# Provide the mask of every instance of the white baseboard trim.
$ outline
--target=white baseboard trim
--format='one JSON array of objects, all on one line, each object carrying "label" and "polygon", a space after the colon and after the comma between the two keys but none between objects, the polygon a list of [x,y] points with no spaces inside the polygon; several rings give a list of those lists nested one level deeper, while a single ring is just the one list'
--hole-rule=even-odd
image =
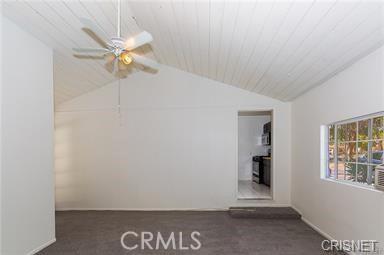
[{"label": "white baseboard trim", "polygon": [[[297,208],[292,205],[290,206],[297,211],[301,216],[301,220],[311,227],[311,228],[317,232],[325,238],[329,240],[337,240],[334,238],[330,235],[308,220],[308,219],[304,217],[302,213]],[[351,252],[343,251],[346,253],[350,255],[358,255],[354,252]]]},{"label": "white baseboard trim", "polygon": [[296,206],[291,205],[292,208],[298,212],[301,216],[301,220],[303,221],[317,232],[323,236],[324,237],[330,240],[334,238],[327,233],[322,230],[317,226],[315,225],[306,218],[303,216],[302,212],[295,207]]},{"label": "white baseboard trim", "polygon": [[228,211],[228,208],[56,208],[56,211],[139,211],[143,212],[148,211]]},{"label": "white baseboard trim", "polygon": [[257,207],[292,207],[288,204],[276,204],[268,202],[268,200],[244,200],[243,204],[242,202],[238,203],[226,208],[100,208],[96,207],[82,208],[77,208],[72,207],[64,208],[56,208],[55,211],[144,211],[142,212],[149,211],[228,211],[230,207],[246,206]]},{"label": "white baseboard trim", "polygon": [[321,235],[327,239],[332,240],[334,240],[334,238],[327,233],[322,230],[317,226],[315,225],[307,219],[306,218],[302,216],[301,219],[303,221],[313,229]]},{"label": "white baseboard trim", "polygon": [[[317,232],[324,237],[329,240],[337,240],[331,236],[327,233],[322,230],[317,226],[312,223],[307,219],[303,217],[301,219],[308,225]],[[347,254],[352,255],[358,255],[354,252],[350,251],[351,252],[345,251],[343,251]]]},{"label": "white baseboard trim", "polygon": [[33,255],[47,247],[52,244],[56,242],[56,238],[53,239],[42,245],[33,250],[26,254],[29,255]]}]

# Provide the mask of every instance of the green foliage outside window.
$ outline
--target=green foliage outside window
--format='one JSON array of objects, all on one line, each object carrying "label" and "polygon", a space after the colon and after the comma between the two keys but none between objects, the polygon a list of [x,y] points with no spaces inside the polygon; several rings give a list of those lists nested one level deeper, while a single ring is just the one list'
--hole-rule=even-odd
[{"label": "green foliage outside window", "polygon": [[[384,116],[377,117],[371,118],[339,124],[334,124],[329,126],[329,136],[328,147],[329,151],[328,162],[329,169],[328,176],[340,179],[363,183],[372,184],[374,177],[374,170],[377,165],[384,163]],[[337,152],[337,160],[335,157]]]}]

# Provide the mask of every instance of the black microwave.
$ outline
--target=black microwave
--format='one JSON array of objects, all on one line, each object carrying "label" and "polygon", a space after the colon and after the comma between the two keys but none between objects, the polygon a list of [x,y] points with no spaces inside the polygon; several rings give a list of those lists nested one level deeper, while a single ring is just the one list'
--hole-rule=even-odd
[{"label": "black microwave", "polygon": [[262,135],[262,144],[265,145],[271,145],[271,133],[269,132],[265,133]]}]

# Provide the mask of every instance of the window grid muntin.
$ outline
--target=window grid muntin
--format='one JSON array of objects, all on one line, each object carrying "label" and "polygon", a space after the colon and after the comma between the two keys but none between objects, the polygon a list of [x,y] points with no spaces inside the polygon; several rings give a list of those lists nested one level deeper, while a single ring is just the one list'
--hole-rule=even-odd
[{"label": "window grid muntin", "polygon": [[[346,180],[346,164],[354,164],[355,166],[354,181],[350,181],[358,183],[359,166],[367,166],[366,173],[367,179],[362,182],[371,186],[373,182],[372,176],[373,172],[373,168],[379,165],[372,163],[372,146],[376,141],[376,143],[384,141],[384,139],[378,138],[373,138],[373,119],[380,117],[384,117],[384,112],[362,117],[356,118],[352,120],[335,123],[328,125],[327,154],[327,168],[326,177],[337,180],[343,180],[339,178],[339,163],[343,162],[342,163],[344,180]],[[338,141],[338,130],[339,126],[351,124],[351,123],[355,123],[356,127],[355,135],[356,139],[354,140],[342,141]],[[345,144],[348,143],[355,143],[355,161],[347,161],[347,151],[344,152],[345,158],[339,162],[339,157],[338,152],[339,148],[339,144]],[[368,143],[367,153],[368,157],[367,159],[367,163],[359,162],[359,144],[364,142]],[[359,121],[368,121],[368,139],[359,139]],[[335,175],[331,176],[330,159],[330,143],[334,144],[333,154],[334,174]],[[330,139],[330,132],[332,125],[334,134],[333,137],[333,143]]]}]

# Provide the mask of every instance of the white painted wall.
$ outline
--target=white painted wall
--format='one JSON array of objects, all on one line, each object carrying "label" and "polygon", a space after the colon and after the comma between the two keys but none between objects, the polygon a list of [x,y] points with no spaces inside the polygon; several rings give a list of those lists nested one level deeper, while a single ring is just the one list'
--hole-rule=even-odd
[{"label": "white painted wall", "polygon": [[[0,198],[2,198],[2,152],[2,136],[0,135]],[[3,86],[2,79],[0,79],[0,134],[2,133],[2,88]],[[3,69],[2,66],[4,61],[3,59],[2,50],[3,52],[2,44],[2,40],[0,40],[0,77],[2,77],[2,73]],[[1,222],[2,214],[2,199],[0,199],[0,229],[2,229],[2,220]],[[0,231],[0,251],[2,251],[2,231]],[[3,23],[2,18],[0,18],[0,35],[2,35],[2,25]],[[0,17],[2,17],[2,2],[0,2]]]},{"label": "white painted wall", "polygon": [[[2,60],[6,59],[6,65],[2,65],[2,128],[1,132],[2,142],[2,166],[2,189],[1,193],[2,207],[2,229],[2,255],[16,255],[27,254],[55,239],[54,211],[53,154],[53,103],[52,50],[22,30],[7,19],[2,18]],[[25,62],[15,55],[16,51],[18,55],[26,57]]]},{"label": "white painted wall", "polygon": [[237,204],[237,110],[275,110],[275,186],[275,204],[290,204],[290,149],[290,103],[285,103],[168,67],[162,67],[156,75],[141,72],[133,74],[126,79],[122,80],[121,93],[122,110],[121,125],[116,111],[117,97],[117,88],[116,83],[109,85],[61,105],[56,110],[56,145],[55,149],[56,193],[56,205],[58,209],[79,208],[110,209],[114,208],[129,209],[146,209],[225,208]]},{"label": "white painted wall", "polygon": [[238,171],[238,176],[239,180],[252,180],[252,157],[257,155],[258,156],[267,155],[269,146],[262,145],[261,141],[261,137],[263,133],[263,126],[271,120],[271,116],[238,116]]},{"label": "white painted wall", "polygon": [[373,191],[320,179],[320,126],[329,123],[359,116],[384,110],[384,49],[380,48],[322,85],[295,100],[292,109],[292,145],[293,150],[292,165],[292,203],[303,215],[307,219],[326,233],[339,240],[348,239],[375,239],[384,244],[384,192]]}]

